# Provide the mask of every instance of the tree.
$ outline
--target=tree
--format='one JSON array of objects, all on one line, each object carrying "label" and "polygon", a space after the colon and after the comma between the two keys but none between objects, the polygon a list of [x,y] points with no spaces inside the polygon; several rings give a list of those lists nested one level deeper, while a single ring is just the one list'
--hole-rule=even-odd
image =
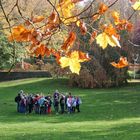
[{"label": "tree", "polygon": [[[140,8],[140,4],[139,0],[129,0],[128,2],[131,6],[133,8],[132,12],[127,19],[123,19],[125,18],[113,7],[118,4],[119,0],[109,1],[102,0],[98,1],[98,3],[94,0],[53,0],[55,1],[45,0],[43,2],[43,6],[41,1],[37,0],[33,3],[37,4],[37,9],[35,6],[31,11],[22,3],[26,3],[28,0],[24,1],[20,0],[15,0],[13,5],[8,13],[5,8],[6,2],[4,3],[0,0],[0,4],[2,12],[7,23],[10,34],[8,38],[13,44],[13,50],[15,50],[15,42],[24,42],[24,44],[28,46],[28,49],[31,55],[42,56],[42,57],[47,56],[54,55],[58,63],[62,68],[69,67],[72,73],[79,74],[81,67],[81,63],[89,61],[93,58],[89,57],[86,52],[80,51],[83,49],[79,49],[81,42],[84,47],[84,40],[88,34],[88,38],[91,44],[94,41],[102,48],[98,49],[102,51],[110,49],[107,47],[116,47],[123,48],[120,42],[122,32],[125,31],[130,32],[133,26],[130,21],[134,15]],[[125,56],[120,56],[120,55],[116,58],[117,60],[104,59],[101,54],[99,56],[102,62],[102,67],[104,67],[103,64],[108,62],[108,64],[120,69],[128,66],[127,60]],[[81,34],[83,39],[81,40],[76,32],[77,29]],[[60,45],[58,44],[57,37],[62,36],[59,40]],[[18,14],[13,19],[13,13]],[[91,48],[87,48],[87,53]],[[13,23],[16,24],[12,29]],[[15,59],[13,59],[13,63],[15,63]],[[47,11],[45,10],[47,6]],[[54,45],[55,42],[57,45]]]}]

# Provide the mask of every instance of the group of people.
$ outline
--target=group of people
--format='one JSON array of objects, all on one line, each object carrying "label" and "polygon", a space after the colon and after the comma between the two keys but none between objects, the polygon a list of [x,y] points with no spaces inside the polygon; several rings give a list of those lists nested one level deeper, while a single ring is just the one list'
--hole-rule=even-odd
[{"label": "group of people", "polygon": [[52,105],[54,108],[54,110],[56,114],[62,113],[60,114],[62,114],[66,112],[70,114],[72,113],[79,112],[80,112],[80,104],[82,103],[80,98],[77,96],[72,96],[72,94],[70,93],[66,93],[65,95],[57,90],[56,90],[52,96],[51,95],[45,96],[41,94],[25,94],[23,90],[20,90],[20,91],[16,97],[15,96],[15,101],[17,104],[17,112],[22,113],[32,113],[33,111],[37,114],[51,114],[52,112]]}]

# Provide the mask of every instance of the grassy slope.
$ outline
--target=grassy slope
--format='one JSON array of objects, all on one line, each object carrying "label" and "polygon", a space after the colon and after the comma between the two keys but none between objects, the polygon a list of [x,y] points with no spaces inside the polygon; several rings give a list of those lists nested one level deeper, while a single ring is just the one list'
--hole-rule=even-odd
[{"label": "grassy slope", "polygon": [[[95,89],[91,90],[87,89],[69,88],[67,85],[67,80],[65,79],[58,80],[46,79],[38,78],[40,79],[30,79],[7,82],[0,83],[0,140],[26,140],[24,139],[33,140],[88,140],[86,139],[93,140],[140,140],[140,83],[132,84],[128,86],[119,88],[103,89]],[[67,115],[69,114],[55,116],[57,115],[44,116],[46,115],[41,116],[34,114],[28,115],[20,114],[16,113],[16,105],[14,102],[14,98],[20,89],[22,89],[28,92],[37,92],[41,91],[45,93],[52,92],[56,89],[58,89],[63,92],[71,91],[75,95],[79,95],[82,99],[83,103],[81,107],[81,113],[77,114]]]}]

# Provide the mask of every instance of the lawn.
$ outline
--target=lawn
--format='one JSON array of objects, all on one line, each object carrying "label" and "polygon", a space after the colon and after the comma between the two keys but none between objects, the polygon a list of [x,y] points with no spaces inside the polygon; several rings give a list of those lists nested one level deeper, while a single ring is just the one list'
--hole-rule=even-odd
[{"label": "lawn", "polygon": [[[103,89],[87,89],[71,88],[67,86],[67,79],[55,79],[57,80],[42,78],[38,78],[32,79],[19,80],[7,82],[1,82],[0,85],[0,140],[63,140],[125,140],[140,140],[140,83],[132,83],[124,87],[117,88]],[[42,92],[47,96],[48,92],[53,93],[54,90],[57,89],[62,92],[72,92],[73,95],[79,95],[81,98],[83,103],[81,106],[81,113],[71,114],[57,115],[53,114],[48,116],[47,115],[27,114],[28,115],[20,114],[16,113],[16,104],[14,101],[14,99],[20,89],[22,89],[30,93],[38,92]]]}]

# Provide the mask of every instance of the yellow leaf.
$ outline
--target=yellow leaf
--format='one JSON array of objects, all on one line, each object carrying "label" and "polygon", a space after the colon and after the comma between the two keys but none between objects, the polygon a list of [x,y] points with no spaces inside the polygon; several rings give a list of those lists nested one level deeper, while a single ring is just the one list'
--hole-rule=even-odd
[{"label": "yellow leaf", "polygon": [[99,44],[104,50],[108,45],[108,44],[113,47],[117,46],[121,47],[119,42],[117,38],[116,37],[112,35],[113,36],[110,36],[104,32],[100,34],[96,37],[96,41],[98,45]]},{"label": "yellow leaf", "polygon": [[134,2],[136,3],[132,6],[134,10],[140,10],[140,0],[136,2]]},{"label": "yellow leaf", "polygon": [[[76,17],[72,17],[73,15],[72,11],[75,7],[75,3],[71,0],[64,0],[66,1],[62,1],[57,7],[57,10],[59,13],[60,18],[64,24],[68,25],[72,22],[76,22],[77,20],[77,18]],[[71,17],[73,18],[70,18]]]},{"label": "yellow leaf", "polygon": [[74,73],[79,74],[81,67],[80,63],[86,61],[90,60],[86,55],[85,53],[77,51],[73,51],[69,56],[62,57],[59,59],[60,65],[62,68],[68,67],[68,65],[72,73]]},{"label": "yellow leaf", "polygon": [[61,57],[59,61],[62,68],[68,67],[69,65],[69,58],[65,57]]}]

